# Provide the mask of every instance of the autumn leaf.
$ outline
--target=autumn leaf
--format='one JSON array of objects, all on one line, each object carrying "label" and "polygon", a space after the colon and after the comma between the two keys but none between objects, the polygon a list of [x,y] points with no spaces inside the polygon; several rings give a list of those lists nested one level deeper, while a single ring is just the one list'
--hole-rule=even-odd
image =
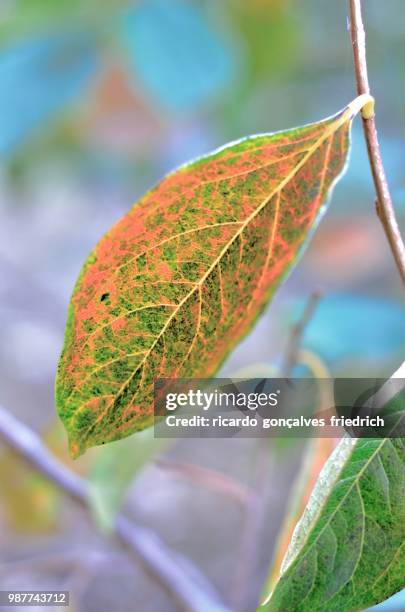
[{"label": "autumn leaf", "polygon": [[[303,515],[296,528],[282,565],[281,575],[273,591],[264,603],[263,612],[312,612],[355,611],[367,608],[388,598],[404,586],[405,497],[405,458],[403,438],[352,439],[346,436],[334,451],[322,470]],[[402,380],[398,386],[379,413],[399,434],[403,429],[405,390]]]},{"label": "autumn leaf", "polygon": [[69,311],[65,342],[58,370],[56,389],[57,408],[69,434],[72,455],[77,456],[89,447],[122,438],[153,424],[153,383],[157,377],[208,377],[214,374],[229,352],[251,328],[278,286],[296,261],[303,245],[318,221],[331,188],[344,170],[349,147],[349,135],[352,118],[370,100],[370,96],[360,96],[342,111],[323,121],[287,131],[251,137],[224,147],[209,155],[182,167],[165,178],[136,204],[101,240],[85,264],[73,293]]}]

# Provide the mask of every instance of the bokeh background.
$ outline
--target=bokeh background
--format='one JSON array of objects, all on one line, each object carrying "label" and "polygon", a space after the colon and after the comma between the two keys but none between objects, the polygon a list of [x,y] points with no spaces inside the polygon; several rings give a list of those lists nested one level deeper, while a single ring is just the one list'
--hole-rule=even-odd
[{"label": "bokeh background", "polygon": [[[178,609],[157,584],[103,534],[118,506],[139,523],[151,527],[168,545],[188,556],[208,576],[224,600],[234,610],[249,611],[255,608],[268,568],[294,477],[302,463],[303,445],[298,441],[286,451],[268,446],[264,453],[256,440],[183,440],[160,447],[148,434],[92,451],[75,463],[67,455],[65,435],[54,411],[53,385],[70,293],[83,261],[98,239],[132,204],[163,175],[185,161],[245,135],[291,127],[331,115],[355,97],[346,3],[341,0],[69,0],[0,0],[0,403],[40,434],[46,443],[67,466],[90,479],[94,493],[94,515],[98,533],[83,513],[0,444],[0,588],[64,588],[72,590],[72,610],[156,611]],[[346,175],[336,189],[329,209],[300,262],[248,338],[241,343],[223,367],[222,374],[271,375],[281,364],[291,329],[311,292],[318,289],[323,294],[301,342],[307,356],[334,375],[387,376],[403,361],[405,342],[404,305],[399,278],[374,208],[374,196],[359,120],[354,124],[351,163]],[[405,228],[405,61],[403,1],[364,1],[370,76],[375,97],[382,152],[400,224]],[[249,490],[257,486],[260,510],[255,517],[256,529],[250,534],[251,507],[211,484],[210,471],[220,472]],[[398,596],[383,609],[402,609]],[[205,478],[188,469],[191,465],[205,470]]]}]

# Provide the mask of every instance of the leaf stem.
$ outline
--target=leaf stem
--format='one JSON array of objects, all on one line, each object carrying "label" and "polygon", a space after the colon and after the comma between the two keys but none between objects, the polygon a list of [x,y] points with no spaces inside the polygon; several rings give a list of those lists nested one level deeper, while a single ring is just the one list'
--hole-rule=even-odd
[{"label": "leaf stem", "polygon": [[[378,140],[374,113],[368,113],[366,107],[362,113],[363,128],[367,147],[369,160],[377,197],[377,206],[378,216],[381,221],[402,281],[405,283],[405,248],[397,222],[393,205],[384,168]],[[353,52],[355,73],[358,95],[370,94],[370,89],[366,57],[366,51],[365,32],[362,18],[361,5],[361,0],[349,0],[350,24],[350,30]]]},{"label": "leaf stem", "polygon": [[[116,538],[142,565],[145,571],[156,579],[176,603],[178,610],[192,612],[205,612],[209,610],[216,612],[227,612],[210,583],[189,560],[170,550],[149,529],[138,526],[122,515],[117,515],[113,532]],[[89,511],[89,487],[86,480],[75,474],[55,458],[35,433],[0,406],[0,440],[14,451],[34,469],[43,475],[77,503]]]}]

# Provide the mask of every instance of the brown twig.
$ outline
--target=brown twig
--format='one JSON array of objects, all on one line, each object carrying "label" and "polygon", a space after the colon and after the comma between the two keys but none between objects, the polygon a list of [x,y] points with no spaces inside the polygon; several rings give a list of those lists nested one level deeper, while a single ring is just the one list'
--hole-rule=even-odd
[{"label": "brown twig", "polygon": [[[196,567],[184,557],[168,549],[152,531],[136,525],[121,514],[115,520],[114,535],[126,549],[140,561],[143,567],[166,591],[176,602],[180,610],[196,612],[227,612],[212,586]],[[36,434],[0,406],[0,439],[28,463],[30,467],[39,472],[89,512],[89,489],[86,481],[72,472],[55,458]]]},{"label": "brown twig", "polygon": [[[405,249],[397,222],[380,152],[374,115],[370,117],[363,117],[363,127],[368,153],[369,160],[378,202],[378,215],[381,221],[395,261],[403,282],[405,283]],[[349,0],[350,24],[350,30],[353,52],[357,90],[358,94],[370,94],[370,90],[366,58],[365,32],[362,18],[361,5],[361,0]]]},{"label": "brown twig", "polygon": [[285,354],[284,363],[281,369],[282,376],[287,377],[290,375],[293,368],[297,361],[301,341],[305,330],[315,311],[317,305],[321,296],[320,291],[314,291],[309,297],[302,315],[297,323],[292,327]]}]

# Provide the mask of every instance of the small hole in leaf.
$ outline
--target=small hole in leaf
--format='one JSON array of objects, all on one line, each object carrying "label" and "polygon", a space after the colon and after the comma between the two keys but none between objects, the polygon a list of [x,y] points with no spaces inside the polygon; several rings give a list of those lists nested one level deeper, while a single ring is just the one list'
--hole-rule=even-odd
[{"label": "small hole in leaf", "polygon": [[103,293],[101,296],[100,301],[103,302],[107,300],[108,300],[110,294],[107,292],[108,293]]}]

